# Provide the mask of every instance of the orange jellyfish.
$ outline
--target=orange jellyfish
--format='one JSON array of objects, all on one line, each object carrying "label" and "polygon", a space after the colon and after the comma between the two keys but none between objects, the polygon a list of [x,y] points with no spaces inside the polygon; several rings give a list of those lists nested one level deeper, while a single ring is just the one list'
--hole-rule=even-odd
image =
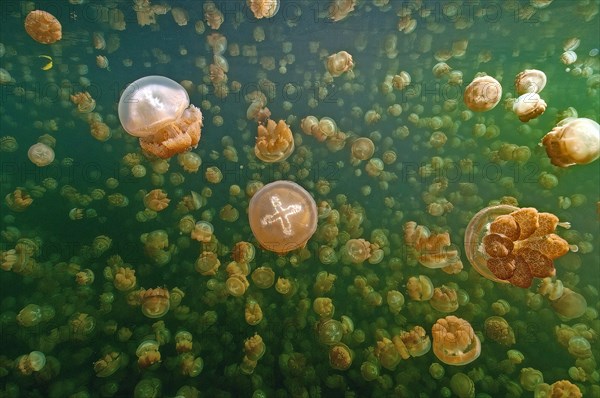
[{"label": "orange jellyfish", "polygon": [[259,19],[266,18],[270,18],[277,14],[280,7],[280,0],[247,0],[247,3],[255,18]]},{"label": "orange jellyfish", "polygon": [[266,125],[259,125],[257,131],[257,135],[255,147],[255,155],[261,160],[269,163],[282,161],[288,158],[294,150],[294,141],[292,133],[288,125],[282,119],[277,123],[269,119]]},{"label": "orange jellyfish", "polygon": [[329,18],[336,22],[341,20],[347,17],[349,13],[353,11],[357,0],[332,0],[329,6],[328,12]]},{"label": "orange jellyfish", "polygon": [[570,248],[569,244],[563,239],[554,233],[557,226],[569,227],[569,223],[560,223],[557,217],[549,213],[540,213],[534,208],[518,208],[507,205],[499,205],[485,208],[476,214],[470,222],[465,233],[465,248],[467,257],[473,266],[482,276],[497,282],[507,282],[519,287],[528,288],[531,284],[534,277],[542,278],[554,276],[555,272],[552,260],[566,254]]},{"label": "orange jellyfish", "polygon": [[169,291],[164,288],[158,287],[154,289],[141,290],[139,294],[142,312],[147,318],[158,318],[163,316],[170,310]]},{"label": "orange jellyfish", "polygon": [[354,63],[352,57],[348,52],[344,51],[339,52],[331,55],[327,58],[327,69],[332,76],[335,77],[339,76],[345,72],[352,70],[354,66]]},{"label": "orange jellyfish", "polygon": [[279,254],[284,254],[293,250],[304,247],[316,230],[317,226],[317,207],[313,198],[306,190],[296,183],[288,181],[276,181],[264,186],[254,194],[249,203],[249,218],[250,226],[254,235],[262,247]]},{"label": "orange jellyfish", "polygon": [[418,262],[426,267],[434,269],[441,268],[446,272],[452,274],[460,272],[463,267],[458,250],[455,245],[451,244],[448,232],[436,234],[432,234],[427,227],[420,225],[413,221],[410,221],[404,224],[404,237],[406,245],[412,249],[416,255]]},{"label": "orange jellyfish", "polygon": [[27,16],[24,25],[26,31],[31,38],[40,43],[46,44],[50,44],[54,43],[62,38],[62,27],[58,19],[48,12],[40,10],[33,10]]},{"label": "orange jellyfish", "polygon": [[144,151],[152,155],[165,159],[196,147],[201,136],[202,114],[200,110],[193,105],[189,105],[189,98],[186,90],[176,82],[163,76],[148,76],[137,80],[129,85],[121,96],[118,107],[119,118],[125,131],[131,135],[139,138],[140,145]]},{"label": "orange jellyfish", "polygon": [[479,339],[475,334],[470,324],[465,320],[451,315],[444,318],[439,318],[432,328],[433,341],[432,345],[434,353],[439,360],[449,365],[453,365],[458,366],[467,364],[477,359],[481,352],[481,344]]},{"label": "orange jellyfish", "polygon": [[495,79],[489,76],[481,76],[475,78],[466,88],[464,94],[464,101],[468,108],[476,112],[484,112],[492,109],[500,102],[502,95],[502,88],[499,82]]},{"label": "orange jellyfish", "polygon": [[543,137],[541,144],[545,147],[547,154],[553,165],[561,167],[568,167],[577,164],[587,164],[596,160],[600,155],[600,125],[593,120],[585,118],[567,118],[558,123],[557,126]]}]

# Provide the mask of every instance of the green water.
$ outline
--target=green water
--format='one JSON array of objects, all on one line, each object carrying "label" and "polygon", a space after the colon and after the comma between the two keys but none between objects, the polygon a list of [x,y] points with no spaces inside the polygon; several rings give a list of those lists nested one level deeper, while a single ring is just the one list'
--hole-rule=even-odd
[{"label": "green water", "polygon": [[[521,368],[541,370],[546,384],[569,379],[588,397],[600,395],[598,359],[600,265],[598,163],[562,168],[552,166],[539,140],[557,124],[558,114],[573,106],[579,116],[599,121],[600,99],[598,94],[600,2],[555,0],[546,8],[532,8],[529,1],[453,2],[382,1],[362,0],[348,17],[335,23],[327,19],[328,1],[284,1],[274,18],[256,20],[243,1],[215,1],[226,20],[217,31],[227,38],[228,85],[239,81],[241,90],[216,98],[208,73],[213,54],[206,42],[212,28],[198,34],[194,24],[205,19],[201,1],[168,1],[168,5],[186,10],[189,24],[179,27],[170,13],[156,16],[156,25],[139,26],[132,1],[85,2],[79,5],[55,1],[33,2],[3,1],[0,5],[2,55],[0,65],[13,79],[0,86],[0,137],[15,137],[18,149],[0,153],[1,252],[13,249],[19,239],[33,239],[38,247],[32,273],[0,272],[0,397],[131,396],[144,379],[160,384],[153,393],[135,396],[193,396],[193,388],[203,397],[309,397],[449,396],[451,376],[461,371],[471,377],[478,397],[535,396],[520,385]],[[586,298],[588,310],[579,318],[561,322],[545,297],[536,307],[528,297],[537,292],[538,278],[528,290],[488,281],[476,274],[465,256],[462,244],[467,223],[481,208],[510,196],[522,207],[534,207],[571,223],[571,230],[558,229],[558,234],[581,249],[556,260],[556,278]],[[116,111],[121,92],[128,84],[147,75],[163,75],[178,82],[191,81],[190,100],[205,116],[200,143],[193,151],[203,159],[198,173],[187,173],[173,156],[164,179],[153,175],[151,160],[141,157],[147,175],[137,178],[122,160],[127,153],[142,154],[137,140],[123,131]],[[451,314],[469,321],[483,343],[480,358],[464,366],[443,365],[446,374],[436,381],[429,373],[430,364],[440,362],[432,352],[402,360],[394,371],[381,368],[378,379],[366,382],[360,371],[363,361],[376,361],[371,353],[379,340],[422,325],[429,337],[435,320],[448,315],[433,310],[428,302],[411,301],[405,286],[409,276],[427,275],[436,287],[449,284],[467,293],[470,300]],[[252,180],[266,184],[279,179],[294,180],[312,193],[317,203],[326,202],[341,213],[338,240],[323,239],[324,219],[305,250],[280,256],[261,249],[248,226],[246,187]],[[137,365],[136,347],[153,333],[154,319],[146,318],[104,274],[108,259],[117,255],[136,272],[137,288],[177,287],[186,293],[179,307],[162,317],[171,339],[160,347],[161,362],[145,370]],[[329,366],[329,347],[319,343],[316,332],[319,317],[312,309],[315,278],[322,270],[337,276],[332,289],[325,294],[335,305],[334,319],[351,318],[356,330],[341,339],[353,352],[353,364],[344,372]],[[295,134],[296,150],[284,163],[264,164],[253,154],[257,123],[246,118],[246,95],[262,87],[274,121],[285,119]],[[242,241],[252,242],[257,249],[249,271],[265,265],[293,283],[296,292],[289,297],[251,284],[242,298],[223,294],[233,244]],[[403,240],[403,224],[410,220],[437,232],[447,232],[461,253],[464,270],[455,276],[419,265]],[[516,95],[512,80],[523,69],[539,69],[546,73],[548,83],[540,95],[549,106],[539,118],[523,124],[503,103]],[[362,238],[373,242],[376,229],[383,229],[389,241],[380,264],[321,263],[318,248],[330,245],[340,257],[347,238]],[[503,99],[493,110],[464,117],[463,91],[479,71],[496,78],[503,86]],[[177,205],[191,191],[206,195],[206,204],[188,214],[211,222],[218,247],[202,244],[180,232]],[[585,324],[593,353],[583,377],[575,378],[569,368],[582,365],[556,338],[555,326]],[[30,9],[47,10],[62,23],[63,39],[49,46],[32,41],[22,26]],[[300,129],[300,120],[309,115],[332,118],[348,137],[345,147],[335,152]],[[364,165],[351,163],[350,145],[356,137],[371,137],[376,159],[393,150],[398,158],[378,177],[369,176]],[[111,129],[112,137],[103,143],[91,137],[86,121],[69,100],[69,95],[87,90],[96,101],[95,111]],[[510,302],[511,309],[504,317],[514,330],[516,343],[508,348],[485,337],[484,320],[495,314],[490,305],[500,299]],[[195,377],[182,376],[173,336],[182,329],[193,334],[193,355],[203,359],[204,369]],[[139,236],[159,229],[168,232],[170,261],[158,266],[146,252]],[[41,169],[29,161],[26,151],[45,133],[55,138],[55,162]],[[262,337],[267,349],[250,376],[240,371],[246,339],[257,333]],[[171,200],[169,207],[145,222],[138,221],[146,191],[162,188]],[[433,75],[432,67],[461,40],[469,41],[465,52],[444,61],[463,78],[454,84]],[[53,307],[56,315],[29,328],[19,324],[15,316],[28,304]],[[344,49],[353,56],[354,69],[333,79],[326,77],[326,57]],[[34,350],[44,352],[48,362],[42,370],[25,376],[15,367],[17,358]],[[452,210],[438,217],[427,213],[430,185],[443,180],[448,187],[434,199],[452,202]],[[213,277],[198,274],[193,265],[204,250],[216,250],[222,265]],[[93,364],[111,351],[121,354],[121,367],[109,377],[96,377]],[[20,186],[35,200],[23,213],[11,210],[3,200]],[[497,153],[507,143],[530,148],[531,156],[523,162],[499,159]],[[76,336],[68,327],[77,312],[95,319],[95,327],[87,336]],[[439,150],[429,145],[432,118],[441,118],[448,141]],[[243,311],[249,298],[259,302],[265,318],[256,326],[247,325]],[[406,71],[413,78],[408,88],[383,92],[385,78]],[[384,300],[371,306],[354,285],[361,275]],[[577,61],[569,67],[560,62],[565,40],[578,37]],[[407,300],[399,315],[392,314],[385,299],[389,290],[400,290]],[[95,273],[94,283],[80,287],[66,264]],[[108,251],[95,256],[90,247],[99,234],[113,239]],[[399,13],[418,21],[411,34],[398,31]],[[227,203],[240,212],[236,222],[223,221],[218,214]],[[203,174],[213,165],[224,173],[220,184],[209,184]],[[431,163],[432,156],[444,159],[444,166],[425,176],[419,169]],[[127,207],[111,207],[107,197],[119,193],[130,199]],[[73,221],[68,215],[75,207],[98,215]],[[107,50],[94,49],[93,32],[102,33],[108,44]],[[514,365],[507,361],[509,348],[522,352],[525,360]],[[222,153],[228,142],[237,150],[238,162],[227,159]],[[351,229],[347,221],[350,213],[362,213],[363,222]],[[380,121],[369,125],[363,115],[372,109],[380,114]],[[397,54],[387,55],[383,46],[395,37]],[[98,54],[109,58],[108,70],[95,66]],[[95,188],[105,190],[104,198],[85,200]],[[557,178],[557,185],[549,188],[542,183],[549,173]],[[115,296],[111,306],[100,306],[101,294]],[[399,117],[387,112],[394,103],[403,107]],[[231,185],[241,186],[241,196],[229,195]],[[39,55],[51,56],[54,67],[42,71],[47,60]],[[252,38],[258,28],[264,30],[264,42]],[[121,11],[126,28],[117,24],[116,9]],[[476,135],[477,124],[486,126],[488,134]],[[109,177],[120,181],[116,189],[107,187]],[[174,173],[185,177],[182,184],[173,184]],[[255,48],[255,56],[243,55],[248,46]],[[66,195],[71,186],[79,195]],[[121,338],[127,327],[132,337]],[[49,190],[49,178],[58,186]],[[223,117],[219,127],[213,117]],[[236,44],[240,55],[231,55]]]}]

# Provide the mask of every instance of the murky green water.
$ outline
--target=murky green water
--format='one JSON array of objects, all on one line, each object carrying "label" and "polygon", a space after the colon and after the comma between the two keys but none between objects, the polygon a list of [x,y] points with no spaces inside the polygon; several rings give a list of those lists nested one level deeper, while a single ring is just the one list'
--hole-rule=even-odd
[{"label": "murky green water", "polygon": [[[566,168],[552,166],[539,140],[561,120],[558,115],[572,106],[579,116],[599,120],[599,1],[532,1],[472,2],[360,1],[346,19],[333,23],[327,18],[329,1],[283,1],[274,18],[256,20],[243,1],[214,1],[225,20],[217,31],[206,25],[202,1],[172,1],[164,4],[186,10],[188,25],[178,26],[171,12],[155,16],[156,24],[139,27],[133,1],[82,2],[1,2],[0,9],[3,77],[0,101],[2,230],[0,288],[0,397],[124,396],[134,396],[277,397],[474,396],[451,387],[451,378],[460,372],[472,379],[476,397],[534,396],[519,379],[523,368],[539,369],[546,384],[569,379],[588,397],[600,395],[598,356],[600,266],[598,212],[599,189],[598,162]],[[536,208],[571,223],[571,230],[558,229],[558,234],[580,249],[556,260],[556,279],[585,298],[588,310],[576,319],[560,320],[548,299],[537,294],[538,278],[528,290],[488,281],[474,271],[463,251],[464,230],[472,216],[485,206],[501,202]],[[128,84],[147,75],[161,75],[182,83],[204,115],[201,141],[193,151],[203,159],[198,172],[186,172],[174,156],[167,172],[159,176],[154,159],[136,157],[147,173],[136,178],[124,155],[141,153],[139,142],[122,130],[116,110],[121,93]],[[428,302],[411,300],[406,285],[409,277],[427,275],[435,287],[450,286],[459,291],[461,306],[451,314],[468,321],[481,341],[481,356],[465,366],[444,365],[432,352],[402,360],[393,371],[381,367],[374,348],[380,342],[421,325],[430,338],[432,325],[446,314],[434,310]],[[326,202],[340,217],[320,218],[317,232],[303,250],[280,256],[261,249],[248,226],[246,187],[282,179],[295,181],[312,193],[318,205]],[[247,95],[262,90],[273,120],[285,119],[295,134],[295,151],[285,162],[265,164],[253,155],[257,123],[246,118]],[[403,238],[403,225],[412,220],[434,232],[447,232],[461,254],[464,270],[456,275],[421,266]],[[235,243],[251,242],[257,249],[248,271],[264,266],[292,282],[292,295],[258,287],[249,275],[247,292],[239,298],[228,294],[225,285]],[[319,316],[311,308],[316,297],[329,297],[336,308],[332,319],[350,318],[355,326],[340,339],[354,356],[346,371],[331,368],[328,347],[318,339]],[[548,103],[545,113],[523,124],[504,102],[516,97],[513,80],[524,69],[540,69],[547,75],[547,85],[539,95]],[[502,83],[503,100],[486,113],[470,113],[462,100],[465,88],[481,71]],[[49,11],[62,23],[63,39],[49,46],[33,41],[23,29],[25,17],[33,8]],[[144,317],[136,300],[140,288],[181,289],[186,295],[158,320]],[[214,31],[227,37],[227,97],[217,98],[208,70],[214,56],[206,40]],[[302,132],[300,121],[309,115],[332,118],[347,139],[340,151]],[[353,264],[344,258],[345,242],[354,237],[381,244],[385,256],[379,264]],[[97,101],[94,115],[109,127],[112,135],[105,143],[92,138],[86,117],[68,98],[85,90]],[[511,309],[503,316],[514,331],[515,343],[507,347],[490,339],[483,326],[488,316],[501,315],[492,303],[506,300]],[[397,160],[384,163],[383,173],[371,177],[366,161],[352,163],[350,146],[357,137],[370,137],[375,145],[374,158]],[[185,376],[184,355],[176,351],[175,334],[183,329],[193,334],[191,358],[204,360],[200,375]],[[213,243],[200,243],[180,231],[180,219],[187,215],[214,225]],[[45,135],[53,137],[56,159],[46,167],[36,167],[27,157],[28,148]],[[568,338],[559,344],[555,328],[562,324],[573,327],[591,344],[591,355],[569,353]],[[251,375],[243,364],[245,340],[258,333],[267,348]],[[326,57],[344,49],[353,56],[354,69],[334,78],[327,74]],[[160,340],[160,363],[140,368],[135,348],[146,339]],[[137,286],[128,293],[115,289],[116,256],[136,274]],[[163,229],[168,236],[162,263],[140,240],[142,234]],[[159,213],[144,212],[143,196],[152,189],[162,189],[172,201]],[[222,265],[213,277],[195,272],[195,262],[203,251],[215,251]],[[41,370],[31,372],[18,365],[30,351],[42,351],[48,361]],[[109,377],[98,377],[93,366],[113,352],[119,368]],[[262,307],[263,320],[253,327],[244,320],[245,305],[254,299]],[[20,212],[3,200],[18,190],[27,193],[34,201]],[[44,315],[27,326],[17,314],[30,303],[43,307]],[[569,66],[560,61],[565,41],[578,38],[577,60]],[[337,276],[331,290],[319,293],[314,287],[317,275],[324,271]],[[386,87],[386,79],[403,71],[411,75],[411,83],[402,90]],[[386,297],[391,289],[403,293],[406,303],[397,315],[390,310]],[[189,210],[181,204],[193,191],[202,197],[202,208]],[[224,177],[218,185],[206,181],[205,171],[218,166]],[[76,273],[87,268],[96,276],[89,285],[77,284]],[[439,149],[429,143],[433,131],[442,131],[448,140]],[[318,252],[333,248],[339,261],[324,265]],[[229,204],[240,213],[237,221],[227,221],[219,213]],[[453,73],[435,78],[432,68],[445,61]],[[94,239],[102,234],[113,241],[106,251],[94,246]],[[380,372],[371,382],[361,372],[368,362]],[[434,380],[429,369],[433,363],[442,364],[446,374]],[[128,206],[111,206],[110,195],[127,196]],[[517,146],[531,155],[517,162],[509,155]],[[399,22],[417,21],[412,32],[398,31]],[[94,48],[93,35],[103,35],[107,48]],[[97,67],[96,56],[107,56],[109,68]],[[75,320],[82,317],[89,322],[87,330],[77,329]],[[16,247],[18,266],[10,270],[9,259]],[[509,350],[522,352],[523,361],[511,360]],[[163,321],[166,332],[156,334],[156,321]],[[387,109],[396,104],[403,109],[397,116]],[[241,188],[239,196],[229,194],[235,184]],[[379,115],[377,122],[366,117],[371,111]],[[337,236],[323,232],[336,225]],[[435,214],[437,204],[444,206],[443,215]],[[237,150],[237,161],[224,152]],[[79,208],[83,217],[69,217]]]}]

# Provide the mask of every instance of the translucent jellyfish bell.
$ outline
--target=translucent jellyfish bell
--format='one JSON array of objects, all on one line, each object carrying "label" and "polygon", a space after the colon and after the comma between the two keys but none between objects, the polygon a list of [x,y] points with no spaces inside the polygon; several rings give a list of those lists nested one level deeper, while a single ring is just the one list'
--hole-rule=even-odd
[{"label": "translucent jellyfish bell", "polygon": [[122,94],[118,106],[118,115],[123,128],[131,135],[137,137],[146,137],[153,134],[164,126],[174,122],[181,117],[184,111],[189,105],[189,97],[186,90],[178,83],[168,78],[161,76],[146,76],[135,81],[128,86]]},{"label": "translucent jellyfish bell", "polygon": [[252,231],[261,246],[268,250],[281,254],[303,247],[314,233],[317,227],[317,209],[315,201],[309,193],[298,184],[288,181],[277,181],[266,185],[254,194],[249,204],[249,220]]}]

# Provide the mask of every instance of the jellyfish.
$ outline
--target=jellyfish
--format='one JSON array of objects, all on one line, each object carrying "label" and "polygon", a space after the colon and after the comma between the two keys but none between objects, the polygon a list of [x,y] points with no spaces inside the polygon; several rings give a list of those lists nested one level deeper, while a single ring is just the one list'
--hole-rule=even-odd
[{"label": "jellyfish", "polygon": [[46,358],[45,354],[39,351],[33,351],[26,355],[20,356],[16,361],[16,366],[20,373],[24,375],[29,375],[34,372],[38,372],[42,370],[46,364]]},{"label": "jellyfish", "polygon": [[600,126],[596,121],[585,118],[567,118],[559,122],[556,127],[542,138],[541,144],[545,147],[547,154],[553,165],[561,167],[568,167],[577,164],[587,164],[596,160],[600,155]]},{"label": "jellyfish", "polygon": [[136,350],[136,355],[138,358],[138,364],[141,369],[147,368],[161,361],[161,355],[159,351],[159,343],[155,340],[149,339],[141,342]]},{"label": "jellyfish", "polygon": [[313,198],[306,190],[296,183],[288,181],[275,181],[260,188],[252,197],[249,204],[249,219],[251,230],[261,246],[266,249],[279,254],[284,254],[293,250],[304,247],[315,232],[317,227],[317,207]]},{"label": "jellyfish", "polygon": [[53,148],[43,143],[39,142],[31,146],[28,151],[28,157],[30,161],[39,167],[43,167],[48,165],[52,163],[55,158],[55,154]]},{"label": "jellyfish", "polygon": [[266,18],[270,18],[277,14],[280,7],[280,0],[247,0],[247,3],[255,18],[259,19]]},{"label": "jellyfish", "polygon": [[268,267],[263,266],[257,268],[252,272],[251,277],[252,280],[257,287],[261,289],[267,289],[271,287],[275,282],[275,274],[273,270]]},{"label": "jellyfish", "polygon": [[493,316],[486,319],[484,325],[485,335],[492,340],[498,343],[506,346],[510,346],[515,343],[515,336],[513,330],[505,319],[499,316]]},{"label": "jellyfish", "polygon": [[532,93],[527,93],[523,94],[517,98],[513,105],[513,111],[518,117],[521,122],[528,122],[528,121],[536,118],[545,112],[547,106],[546,102],[536,93],[534,92]]},{"label": "jellyfish", "polygon": [[36,41],[43,44],[51,44],[59,41],[62,37],[62,27],[58,19],[48,12],[40,10],[34,10],[27,15],[24,23],[25,29],[29,36]]},{"label": "jellyfish", "polygon": [[456,289],[451,288],[443,285],[440,287],[436,287],[433,292],[433,294],[429,302],[430,304],[435,310],[446,313],[450,313],[456,311],[459,306]]},{"label": "jellyfish", "polygon": [[93,363],[93,367],[97,377],[102,377],[100,378],[108,377],[115,373],[120,367],[122,363],[122,358],[120,353],[114,351],[107,354],[102,357],[97,361]]},{"label": "jellyfish", "polygon": [[146,194],[143,199],[145,207],[157,212],[165,209],[168,205],[170,201],[167,196],[166,192],[160,189],[154,189]]},{"label": "jellyfish", "polygon": [[202,123],[202,112],[193,105],[189,105],[189,98],[186,90],[176,82],[163,76],[148,76],[137,80],[129,85],[121,96],[118,107],[119,118],[125,131],[131,135],[139,138],[140,145],[144,151],[157,157],[165,159],[196,147],[200,138]]},{"label": "jellyfish", "polygon": [[344,73],[353,70],[354,64],[352,57],[348,52],[344,51],[339,52],[331,55],[327,58],[327,62],[326,64],[328,72],[334,77],[339,76]]},{"label": "jellyfish", "polygon": [[360,137],[353,142],[351,148],[351,152],[352,158],[357,160],[357,161],[370,159],[373,155],[375,150],[374,142],[373,144],[372,140],[366,137]]},{"label": "jellyfish", "polygon": [[154,289],[141,290],[139,294],[141,302],[141,309],[143,314],[149,318],[159,318],[165,315],[169,310],[170,306],[169,295],[169,291],[164,288],[158,287]]},{"label": "jellyfish", "polygon": [[521,95],[528,93],[538,93],[543,90],[546,84],[547,79],[545,73],[539,70],[533,69],[529,69],[521,72],[516,76],[515,81],[515,86],[517,94]]},{"label": "jellyfish", "polygon": [[417,357],[422,356],[429,352],[431,347],[431,341],[429,337],[426,333],[423,327],[417,325],[408,331],[402,332],[399,336],[411,357]]},{"label": "jellyfish", "polygon": [[282,161],[288,158],[294,150],[294,139],[291,130],[284,120],[281,120],[277,123],[269,119],[266,126],[258,125],[256,142],[254,150],[257,157],[261,160],[269,163]]},{"label": "jellyfish", "polygon": [[498,282],[510,283],[515,286],[526,288],[530,286],[534,277],[543,278],[555,275],[553,260],[567,253],[570,249],[569,243],[554,233],[557,226],[569,227],[569,223],[560,223],[557,217],[549,213],[538,213],[535,208],[524,208],[520,209],[510,205],[500,205],[485,208],[476,214],[470,222],[465,233],[465,248],[468,259],[475,269],[483,276],[491,280]]},{"label": "jellyfish", "polygon": [[451,244],[448,232],[437,234],[432,234],[425,226],[419,225],[414,221],[410,221],[404,224],[404,238],[406,245],[410,247],[415,253],[419,263],[428,268],[442,268],[445,272],[453,274],[461,271],[463,267],[458,250],[455,246]]},{"label": "jellyfish", "polygon": [[347,370],[351,366],[353,359],[354,355],[352,350],[346,345],[342,343],[338,343],[333,345],[329,349],[329,359],[330,365],[333,369],[340,370]]},{"label": "jellyfish", "polygon": [[444,318],[439,318],[432,328],[433,344],[433,349],[434,353],[439,360],[449,365],[453,365],[458,366],[467,364],[478,358],[481,352],[481,344],[479,338],[475,334],[471,326],[466,320],[451,315]]},{"label": "jellyfish", "polygon": [[484,112],[492,109],[500,102],[502,95],[502,88],[499,82],[495,79],[489,76],[476,77],[465,89],[464,96],[464,101],[468,108],[476,112]]},{"label": "jellyfish", "polygon": [[353,11],[357,0],[331,0],[328,12],[329,18],[335,22],[339,21],[347,17],[349,13]]}]

